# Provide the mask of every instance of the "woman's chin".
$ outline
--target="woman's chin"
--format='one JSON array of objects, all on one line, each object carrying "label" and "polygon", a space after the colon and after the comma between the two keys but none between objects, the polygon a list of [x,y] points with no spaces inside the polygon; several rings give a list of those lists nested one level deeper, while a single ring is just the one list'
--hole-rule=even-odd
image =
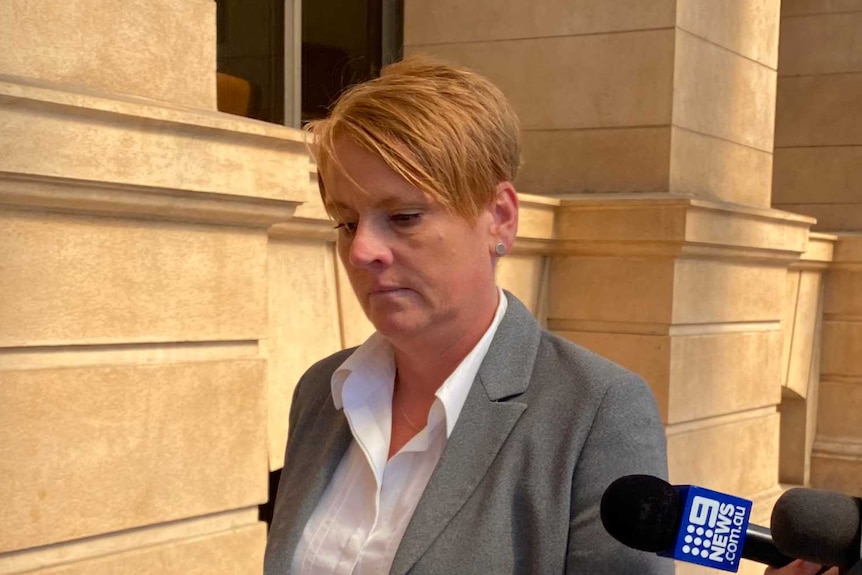
[{"label": "woman's chin", "polygon": [[390,340],[396,340],[400,338],[410,338],[418,336],[427,331],[428,322],[413,314],[403,313],[386,314],[373,313],[368,316],[378,333]]}]

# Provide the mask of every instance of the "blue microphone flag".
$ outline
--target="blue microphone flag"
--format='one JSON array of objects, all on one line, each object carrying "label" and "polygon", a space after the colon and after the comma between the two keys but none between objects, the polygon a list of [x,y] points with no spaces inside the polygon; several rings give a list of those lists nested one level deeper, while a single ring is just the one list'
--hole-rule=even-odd
[{"label": "blue microphone flag", "polygon": [[751,501],[730,495],[695,486],[679,486],[678,490],[683,509],[680,527],[672,550],[659,555],[716,569],[734,572],[738,571],[752,507]]}]

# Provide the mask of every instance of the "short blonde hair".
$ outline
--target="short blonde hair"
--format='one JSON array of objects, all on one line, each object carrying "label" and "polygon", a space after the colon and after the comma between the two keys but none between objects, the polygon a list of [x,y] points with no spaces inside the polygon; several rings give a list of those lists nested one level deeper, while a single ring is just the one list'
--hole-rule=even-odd
[{"label": "short blonde hair", "polygon": [[[472,71],[438,62],[427,57],[413,57],[385,67],[379,78],[351,87],[338,98],[327,118],[310,122],[305,128],[311,135],[310,150],[321,172],[331,162],[339,164],[335,151],[335,140],[344,137],[381,158],[395,172],[442,204],[472,221],[493,198],[498,183],[515,180],[520,160],[520,134],[517,116],[501,91],[487,79]],[[322,200],[328,206],[325,187],[319,178]]]}]

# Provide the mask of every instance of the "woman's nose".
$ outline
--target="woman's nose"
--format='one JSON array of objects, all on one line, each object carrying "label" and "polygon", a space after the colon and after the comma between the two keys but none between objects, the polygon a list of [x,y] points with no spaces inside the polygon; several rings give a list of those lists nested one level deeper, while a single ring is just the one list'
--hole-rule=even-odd
[{"label": "woman's nose", "polygon": [[385,231],[370,223],[360,222],[357,226],[350,244],[349,255],[350,263],[356,267],[367,267],[377,262],[387,265],[391,263],[391,251]]}]

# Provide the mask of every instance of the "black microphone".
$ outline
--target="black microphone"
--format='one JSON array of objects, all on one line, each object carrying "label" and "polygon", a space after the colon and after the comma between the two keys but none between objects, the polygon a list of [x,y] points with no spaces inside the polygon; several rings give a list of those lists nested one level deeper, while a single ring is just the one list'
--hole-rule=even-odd
[{"label": "black microphone", "polygon": [[606,490],[602,497],[600,511],[602,522],[608,533],[626,546],[680,560],[729,571],[738,571],[740,557],[775,567],[783,567],[794,559],[781,553],[772,541],[770,530],[764,527],[747,524],[752,502],[696,486],[673,486],[658,477],[643,475],[631,475],[617,479]]},{"label": "black microphone", "polygon": [[837,566],[843,570],[860,562],[860,547],[862,543],[862,501],[858,498],[824,490],[805,488],[793,488],[782,494],[777,501],[772,513],[771,526],[776,547],[788,555],[822,565]]}]

